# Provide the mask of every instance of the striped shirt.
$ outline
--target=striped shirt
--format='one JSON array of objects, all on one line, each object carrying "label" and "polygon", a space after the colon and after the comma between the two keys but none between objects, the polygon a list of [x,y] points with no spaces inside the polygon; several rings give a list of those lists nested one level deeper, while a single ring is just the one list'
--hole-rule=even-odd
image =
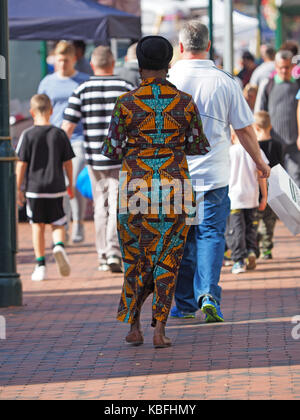
[{"label": "striped shirt", "polygon": [[77,124],[81,120],[83,124],[84,132],[84,137],[85,157],[87,164],[92,166],[96,170],[103,170],[117,168],[121,166],[121,161],[110,159],[101,154],[102,145],[108,133],[108,129],[111,117],[117,98],[121,95],[134,89],[133,85],[117,76],[94,76],[77,87],[69,99],[68,105],[64,112],[64,120]]},{"label": "striped shirt", "polygon": [[293,145],[295,146],[294,150],[296,151],[296,143],[298,135],[297,118],[297,104],[296,95],[300,85],[300,80],[291,79],[290,81],[281,81],[275,74],[274,80],[270,79],[266,85],[262,94],[260,107],[261,109],[269,112],[274,136],[280,141],[283,146],[289,146]]}]

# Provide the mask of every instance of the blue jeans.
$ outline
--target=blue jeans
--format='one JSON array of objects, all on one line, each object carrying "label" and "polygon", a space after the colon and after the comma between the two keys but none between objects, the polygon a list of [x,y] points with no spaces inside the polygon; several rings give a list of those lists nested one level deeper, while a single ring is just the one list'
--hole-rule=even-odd
[{"label": "blue jeans", "polygon": [[195,312],[199,307],[200,299],[205,295],[210,295],[219,305],[221,300],[221,287],[218,285],[224,256],[225,246],[225,232],[227,219],[230,212],[230,200],[228,196],[228,187],[222,187],[214,190],[203,192],[204,198],[204,216],[201,224],[191,226],[185,247],[184,254],[179,271],[175,295],[175,300],[177,308],[184,312]]}]

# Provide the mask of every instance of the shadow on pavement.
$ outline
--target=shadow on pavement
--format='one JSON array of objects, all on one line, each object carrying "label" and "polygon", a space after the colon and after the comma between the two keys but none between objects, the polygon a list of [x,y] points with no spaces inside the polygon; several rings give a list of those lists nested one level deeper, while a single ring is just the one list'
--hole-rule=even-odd
[{"label": "shadow on pavement", "polygon": [[283,366],[293,368],[300,364],[300,340],[293,339],[291,330],[295,327],[291,318],[299,313],[300,288],[227,290],[223,292],[223,310],[226,322],[222,324],[206,324],[198,312],[196,320],[178,320],[170,319],[167,326],[167,335],[173,340],[173,347],[165,349],[154,349],[152,345],[151,310],[151,298],[146,302],[142,317],[145,339],[144,346],[132,347],[125,344],[124,338],[128,330],[128,325],[117,322],[115,318],[120,293],[113,294],[104,292],[100,287],[81,290],[48,290],[46,295],[41,291],[25,292],[25,306],[21,308],[7,308],[0,311],[7,321],[7,339],[0,342],[0,386],[95,380],[129,376],[156,375],[186,372],[211,372],[220,370],[245,369],[261,367]]}]

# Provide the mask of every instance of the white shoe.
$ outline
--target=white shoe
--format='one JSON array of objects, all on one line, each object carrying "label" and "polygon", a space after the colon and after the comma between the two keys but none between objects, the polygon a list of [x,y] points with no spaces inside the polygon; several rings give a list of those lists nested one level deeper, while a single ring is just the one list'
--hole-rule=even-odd
[{"label": "white shoe", "polygon": [[120,257],[116,256],[112,256],[107,258],[107,264],[112,272],[115,272],[120,273],[123,271],[122,268],[122,262]]},{"label": "white shoe", "polygon": [[238,274],[247,272],[246,271],[246,264],[242,261],[237,261],[239,262],[235,262],[233,266],[231,272],[234,274]]},{"label": "white shoe", "polygon": [[40,265],[36,265],[31,277],[31,280],[34,281],[42,281],[46,279],[47,277],[46,270],[46,266],[44,265],[38,266]]},{"label": "white shoe", "polygon": [[62,276],[69,276],[71,271],[71,269],[69,261],[65,250],[63,246],[59,245],[57,245],[53,248],[53,252],[59,271]]},{"label": "white shoe", "polygon": [[98,272],[99,271],[105,272],[110,271],[110,267],[105,263],[100,263],[98,268]]}]

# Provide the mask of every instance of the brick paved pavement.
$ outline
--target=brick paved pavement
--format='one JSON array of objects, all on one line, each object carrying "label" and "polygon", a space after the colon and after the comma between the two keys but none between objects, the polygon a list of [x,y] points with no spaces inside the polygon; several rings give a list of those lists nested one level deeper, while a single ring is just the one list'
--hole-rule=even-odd
[{"label": "brick paved pavement", "polygon": [[[69,246],[68,250],[73,271],[69,278],[59,279],[50,249],[50,236],[48,231],[49,280],[42,283],[31,282],[32,256],[30,227],[26,224],[20,224],[19,234],[20,250],[18,257],[18,271],[21,275],[24,292],[24,306],[17,308],[0,308],[0,314],[6,318],[7,334],[6,340],[0,340],[0,399],[106,399],[121,400],[158,399],[300,399],[300,340],[292,339],[292,317],[300,314],[300,239],[292,236],[280,223],[276,230],[276,242],[273,261],[259,261],[257,271],[233,276],[228,268],[223,268],[222,278],[224,323],[206,325],[200,312],[195,320],[169,320],[166,333],[172,338],[173,347],[165,349],[153,349],[152,342],[150,299],[146,304],[142,319],[146,341],[141,347],[129,347],[123,342],[128,327],[114,320],[121,290],[122,276],[98,272],[96,256],[93,240],[93,222],[87,222],[87,241],[81,246]],[[300,334],[300,328],[294,331]]]}]

